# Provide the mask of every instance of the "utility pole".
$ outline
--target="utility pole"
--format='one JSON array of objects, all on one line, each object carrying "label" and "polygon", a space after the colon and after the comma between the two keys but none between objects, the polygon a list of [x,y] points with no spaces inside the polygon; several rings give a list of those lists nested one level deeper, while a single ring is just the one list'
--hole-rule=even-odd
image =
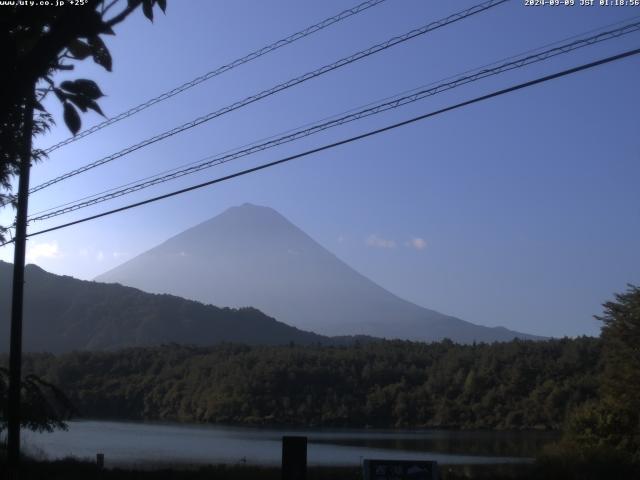
[{"label": "utility pole", "polygon": [[22,150],[20,154],[19,181],[14,248],[14,263],[13,272],[9,367],[10,373],[8,407],[8,436],[7,440],[8,466],[9,479],[18,480],[20,460],[20,411],[21,389],[22,335],[23,300],[26,241],[29,183],[32,150],[33,119],[35,96],[35,85],[32,85],[25,99],[22,122],[23,132]]}]

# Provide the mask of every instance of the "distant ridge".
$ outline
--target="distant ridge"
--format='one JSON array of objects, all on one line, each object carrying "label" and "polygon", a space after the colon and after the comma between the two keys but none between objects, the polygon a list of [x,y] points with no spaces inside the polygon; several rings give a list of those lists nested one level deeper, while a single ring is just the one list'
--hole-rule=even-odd
[{"label": "distant ridge", "polygon": [[219,215],[171,238],[159,245],[96,278],[99,282],[115,282],[155,293],[168,293],[210,304],[236,307],[253,306],[287,324],[324,335],[360,335],[421,341],[436,341],[447,337],[458,342],[486,342],[541,338],[498,327],[484,327],[413,304],[394,295],[352,269],[273,209],[249,204],[230,208]]},{"label": "distant ridge", "polygon": [[[26,280],[24,318],[24,350],[30,352],[45,352],[58,353],[76,350],[113,350],[126,347],[159,345],[172,343],[205,346],[226,342],[263,345],[347,343],[353,339],[332,339],[291,327],[275,320],[253,308],[239,309],[219,308],[173,296],[149,294],[134,288],[79,280],[71,277],[54,275],[34,265],[27,265],[25,274]],[[2,287],[0,291],[0,352],[6,352],[8,348],[12,264],[0,261],[0,280]]]}]

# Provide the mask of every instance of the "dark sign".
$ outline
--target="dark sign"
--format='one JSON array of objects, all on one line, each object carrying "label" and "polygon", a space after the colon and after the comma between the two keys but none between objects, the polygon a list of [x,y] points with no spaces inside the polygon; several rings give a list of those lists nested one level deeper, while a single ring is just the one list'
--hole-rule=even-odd
[{"label": "dark sign", "polygon": [[363,461],[364,476],[364,480],[436,480],[439,478],[438,473],[437,462],[431,461],[382,460],[367,459]]}]

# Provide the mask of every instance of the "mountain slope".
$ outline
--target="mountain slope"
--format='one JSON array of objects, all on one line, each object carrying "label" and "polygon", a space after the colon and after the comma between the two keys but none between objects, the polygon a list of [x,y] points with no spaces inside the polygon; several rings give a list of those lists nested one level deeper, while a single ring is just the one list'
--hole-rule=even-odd
[{"label": "mountain slope", "polygon": [[[326,343],[329,339],[285,325],[252,308],[236,310],[211,306],[169,295],[154,295],[129,287],[84,281],[70,277],[51,274],[34,265],[27,265],[25,274],[24,351],[47,351],[55,353],[76,350],[101,350],[135,346],[147,346],[174,343],[208,346],[225,341],[260,345],[277,345],[292,342],[301,344]],[[0,262],[0,339],[0,352],[8,350],[9,324],[12,264]]]},{"label": "mountain slope", "polygon": [[449,338],[461,342],[510,340],[514,338],[536,338],[501,328],[483,327],[415,305],[392,294],[354,270],[320,245],[273,209],[246,204],[239,207],[234,207],[203,223],[185,231],[95,279],[102,282],[116,282],[156,293],[168,293],[210,304],[239,307],[253,306],[290,325],[325,335],[353,335],[364,334],[379,337],[429,341]]}]

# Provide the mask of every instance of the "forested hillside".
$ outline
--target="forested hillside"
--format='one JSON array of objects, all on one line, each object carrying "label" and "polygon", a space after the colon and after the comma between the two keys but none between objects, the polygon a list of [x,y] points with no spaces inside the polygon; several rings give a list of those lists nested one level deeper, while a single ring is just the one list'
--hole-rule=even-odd
[{"label": "forested hillside", "polygon": [[[25,272],[24,351],[61,353],[76,350],[112,350],[125,347],[140,347],[165,344],[171,342],[200,345],[212,345],[222,342],[236,342],[250,344],[285,345],[292,341],[303,344],[334,341],[327,338],[289,326],[272,318],[253,308],[221,308],[169,295],[157,295],[116,284],[104,284],[51,274],[34,265],[28,265]],[[9,319],[11,288],[2,288],[0,292],[0,314]],[[10,286],[13,265],[0,261],[0,284]],[[8,338],[9,322],[0,322],[0,338]],[[6,351],[9,342],[0,342],[0,351]],[[351,339],[334,339],[339,343]]]},{"label": "forested hillside", "polygon": [[83,416],[91,418],[109,418],[303,426],[447,427],[493,429],[560,428],[570,410],[597,396],[601,350],[600,339],[586,338],[543,341],[517,341],[492,344],[460,345],[447,341],[432,344],[384,341],[352,346],[289,346],[281,347],[226,345],[211,347],[170,346],[128,349],[116,352],[82,352],[55,356],[47,354],[28,355],[25,361],[25,369],[43,376],[67,393]]}]

